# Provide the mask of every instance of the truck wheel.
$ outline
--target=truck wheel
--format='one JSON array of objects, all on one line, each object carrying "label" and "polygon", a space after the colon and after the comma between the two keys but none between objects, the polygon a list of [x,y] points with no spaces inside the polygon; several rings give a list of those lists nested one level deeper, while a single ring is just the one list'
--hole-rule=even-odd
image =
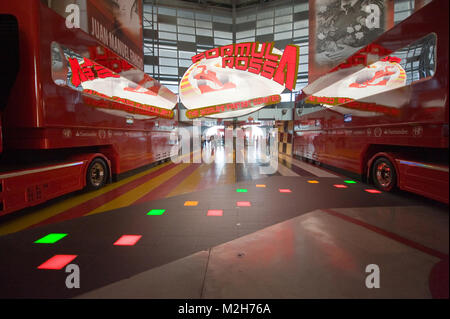
[{"label": "truck wheel", "polygon": [[108,167],[104,160],[100,158],[95,158],[90,164],[87,171],[86,178],[86,188],[89,190],[95,190],[99,189],[105,185],[107,181],[108,175]]},{"label": "truck wheel", "polygon": [[397,174],[394,166],[388,159],[384,157],[379,157],[374,163],[372,167],[372,179],[376,187],[386,192],[392,191],[396,188],[397,180]]}]

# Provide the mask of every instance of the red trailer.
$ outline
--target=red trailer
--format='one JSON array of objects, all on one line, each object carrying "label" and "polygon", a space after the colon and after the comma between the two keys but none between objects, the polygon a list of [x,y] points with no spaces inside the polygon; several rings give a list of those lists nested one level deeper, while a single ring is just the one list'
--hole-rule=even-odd
[{"label": "red trailer", "polygon": [[389,30],[368,46],[360,50],[341,64],[306,87],[296,100],[294,150],[296,156],[339,168],[349,172],[358,174],[384,191],[390,191],[398,187],[448,204],[449,181],[448,176],[448,107],[449,89],[448,12],[449,2],[445,0],[435,0]]},{"label": "red trailer", "polygon": [[[97,189],[121,174],[170,157],[172,148],[176,141],[177,122],[172,109],[176,104],[176,96],[151,78],[80,29],[66,27],[65,19],[41,2],[36,0],[20,1],[1,1],[0,6],[0,36],[2,47],[0,54],[1,67],[0,82],[1,155],[0,166],[0,215],[38,204],[61,195],[84,188]],[[145,102],[157,97],[163,102],[163,106]]]}]

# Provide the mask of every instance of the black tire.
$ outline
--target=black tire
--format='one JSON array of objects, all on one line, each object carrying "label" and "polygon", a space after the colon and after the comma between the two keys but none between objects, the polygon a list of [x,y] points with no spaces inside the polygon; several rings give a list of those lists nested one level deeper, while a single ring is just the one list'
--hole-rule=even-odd
[{"label": "black tire", "polygon": [[91,190],[97,190],[101,188],[106,184],[108,180],[109,174],[108,166],[104,160],[100,158],[95,158],[89,165],[86,175],[86,189]]},{"label": "black tire", "polygon": [[372,181],[376,187],[383,191],[388,192],[395,190],[397,186],[397,173],[394,166],[389,159],[385,157],[381,157],[376,159],[372,166]]}]

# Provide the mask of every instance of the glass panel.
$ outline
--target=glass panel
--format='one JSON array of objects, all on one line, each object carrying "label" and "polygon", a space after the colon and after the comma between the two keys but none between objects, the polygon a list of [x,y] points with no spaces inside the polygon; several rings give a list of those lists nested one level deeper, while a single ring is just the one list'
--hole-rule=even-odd
[{"label": "glass panel", "polygon": [[308,72],[308,64],[300,64],[299,67],[299,72]]},{"label": "glass panel", "polygon": [[255,34],[255,30],[246,30],[248,31],[244,31],[238,32],[236,33],[236,37],[239,38],[254,36]]},{"label": "glass panel", "polygon": [[292,14],[292,7],[290,6],[286,7],[280,7],[276,8],[275,12],[275,16],[288,15]]},{"label": "glass panel", "polygon": [[306,29],[298,29],[300,30],[295,30],[294,33],[294,37],[303,37],[308,36],[309,32],[308,31],[310,30]]},{"label": "glass panel", "polygon": [[183,51],[179,51],[179,58],[182,59],[188,59],[190,60],[192,56],[193,56],[197,53],[193,52]]},{"label": "glass panel", "polygon": [[196,42],[196,39],[194,35],[178,34],[178,41],[195,42]]},{"label": "glass panel", "polygon": [[214,31],[214,37],[218,37],[228,39],[232,39],[232,33],[230,32],[218,31]]},{"label": "glass panel", "polygon": [[153,74],[153,66],[151,65],[144,65],[144,72],[149,74]]},{"label": "glass panel", "polygon": [[272,34],[273,32],[273,27],[267,27],[265,28],[257,29],[257,33],[256,33],[257,35]]},{"label": "glass panel", "polygon": [[299,58],[299,62],[300,64],[305,63],[309,62],[308,61],[308,55],[300,55]]},{"label": "glass panel", "polygon": [[292,38],[292,31],[288,31],[288,32],[277,33],[274,35],[274,39],[275,41],[279,40],[288,39]]},{"label": "glass panel", "polygon": [[206,28],[208,29],[212,29],[212,23],[207,21],[202,21],[196,20],[196,27]]},{"label": "glass panel", "polygon": [[276,17],[275,19],[275,23],[276,25],[279,24],[289,23],[292,22],[292,17],[293,19],[292,15],[286,15],[288,16],[284,16]]},{"label": "glass panel", "polygon": [[223,39],[215,38],[214,40],[214,44],[217,46],[221,46],[225,45],[232,44],[232,40],[230,39]]},{"label": "glass panel", "polygon": [[157,33],[159,34],[159,38],[162,39],[177,40],[176,34],[174,33],[162,32]]},{"label": "glass panel", "polygon": [[213,21],[221,23],[230,24],[232,24],[232,19],[230,15],[229,17],[223,16],[213,16]]},{"label": "glass panel", "polygon": [[257,27],[259,28],[263,27],[272,26],[273,24],[273,20],[271,17],[270,19],[258,20],[257,23]]},{"label": "glass panel", "polygon": [[207,14],[201,13],[196,12],[195,15],[196,20],[202,20],[211,21],[211,15]]},{"label": "glass panel", "polygon": [[254,14],[250,14],[250,12],[246,13],[242,12],[241,14],[243,14],[236,17],[236,24],[244,23],[246,22],[255,21],[256,19],[256,15]]},{"label": "glass panel", "polygon": [[303,4],[298,4],[294,6],[294,13],[308,11],[309,6],[308,3],[301,3]]},{"label": "glass panel", "polygon": [[178,68],[174,67],[172,67],[160,66],[160,70],[161,74],[169,74],[178,75]]},{"label": "glass panel", "polygon": [[258,15],[258,20],[261,19],[272,18],[274,14],[275,13],[271,10],[266,10],[268,11],[262,11],[258,12],[257,17]]},{"label": "glass panel", "polygon": [[187,18],[192,18],[193,20],[194,16],[194,13],[192,11],[188,11],[180,9],[178,9],[178,17]]},{"label": "glass panel", "polygon": [[159,59],[160,65],[174,66],[176,67],[177,65],[177,61],[179,60],[175,59],[165,58],[160,57]]},{"label": "glass panel", "polygon": [[196,34],[199,35],[204,36],[208,36],[212,37],[212,30],[208,29],[204,29],[198,28],[196,30]]},{"label": "glass panel", "polygon": [[309,21],[307,20],[298,20],[300,21],[295,21],[294,24],[294,29],[307,28],[309,27]]},{"label": "glass panel", "polygon": [[160,49],[159,52],[159,56],[164,57],[169,57],[176,58],[177,56],[177,52],[174,50],[170,50]]},{"label": "glass panel", "polygon": [[255,38],[254,36],[252,37],[242,38],[236,41],[239,42],[255,42]]},{"label": "glass panel", "polygon": [[195,28],[183,26],[179,25],[178,28],[178,32],[181,33],[190,34],[194,35],[195,33]]},{"label": "glass panel", "polygon": [[181,25],[194,27],[195,25],[195,21],[193,20],[181,18],[179,18],[178,17],[177,22],[179,26]]},{"label": "glass panel", "polygon": [[290,31],[292,30],[292,25],[290,22],[289,24],[279,25],[275,25],[275,32]]},{"label": "glass panel", "polygon": [[189,60],[179,59],[179,66],[182,67],[190,67],[192,63],[192,60]]},{"label": "glass panel", "polygon": [[160,23],[158,25],[159,30],[162,31],[176,32],[176,27],[177,26],[168,24]]},{"label": "glass panel", "polygon": [[158,7],[157,10],[158,8],[158,13],[161,14],[173,16],[176,16],[176,9],[169,8],[165,7]]}]

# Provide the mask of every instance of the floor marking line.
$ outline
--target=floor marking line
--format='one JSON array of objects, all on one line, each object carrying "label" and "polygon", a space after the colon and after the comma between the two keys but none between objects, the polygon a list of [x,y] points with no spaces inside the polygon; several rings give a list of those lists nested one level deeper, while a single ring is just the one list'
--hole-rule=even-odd
[{"label": "floor marking line", "polygon": [[142,184],[120,196],[117,197],[94,210],[84,215],[87,216],[96,214],[132,205],[135,202],[140,198],[157,187],[164,183],[172,177],[188,167],[191,164],[177,164],[177,165],[154,178]]},{"label": "floor marking line", "polygon": [[134,189],[140,185],[168,171],[174,167],[176,167],[176,164],[168,164],[167,164],[138,178],[120,186],[106,193],[93,198],[69,209],[33,225],[30,228],[41,226],[52,223],[58,222],[83,216],[122,195]]},{"label": "floor marking line", "polygon": [[[195,189],[198,184],[200,180],[200,176],[198,172],[202,169],[202,165],[199,165],[196,169],[191,172],[189,176],[188,176],[171,191],[166,197],[170,197],[179,195],[191,192]],[[192,187],[193,184],[196,187]]]},{"label": "floor marking line", "polygon": [[168,180],[163,183],[146,194],[134,202],[133,204],[136,204],[144,202],[158,199],[166,197],[176,185],[178,185],[188,176],[195,170],[196,170],[199,164],[190,164],[186,168],[179,172]]},{"label": "floor marking line", "polygon": [[285,160],[296,166],[313,174],[317,177],[343,177],[336,173],[329,170],[323,167],[317,167],[311,164],[303,162],[293,157],[284,155],[285,154],[280,154],[280,157]]},{"label": "floor marking line", "polygon": [[448,255],[432,248],[428,247],[416,242],[396,234],[373,225],[366,223],[362,221],[346,215],[342,214],[331,209],[321,209],[321,211],[349,222],[365,228],[372,231],[396,241],[410,247],[420,251],[424,253],[441,259],[448,258]]},{"label": "floor marking line", "polygon": [[168,163],[165,163],[148,169],[142,172],[119,181],[115,183],[109,184],[99,190],[87,193],[83,193],[56,203],[38,210],[19,217],[0,225],[0,235],[3,235],[16,232],[28,228],[67,211],[91,200],[115,190],[146,175],[159,170],[170,164]]}]

